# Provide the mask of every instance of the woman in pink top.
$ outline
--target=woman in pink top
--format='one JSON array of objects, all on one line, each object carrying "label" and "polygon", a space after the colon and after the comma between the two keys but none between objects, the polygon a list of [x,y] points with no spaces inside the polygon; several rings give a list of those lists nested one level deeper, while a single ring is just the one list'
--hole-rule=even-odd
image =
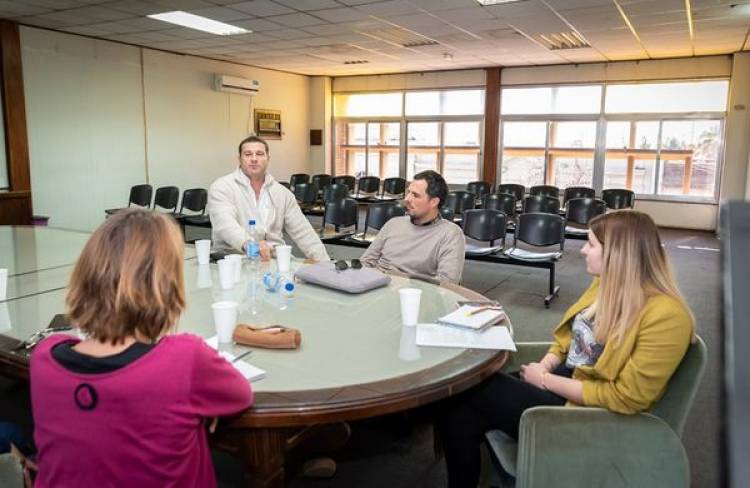
[{"label": "woman in pink top", "polygon": [[185,306],[182,241],[180,231],[170,217],[142,210],[125,210],[108,219],[89,239],[74,269],[66,299],[68,319],[88,337],[82,341],[66,335],[54,335],[38,345],[31,358],[31,391],[39,469],[36,487],[124,486],[153,487],[213,487],[216,483],[204,426],[208,418],[237,413],[251,406],[252,394],[248,381],[198,336],[172,333]]}]

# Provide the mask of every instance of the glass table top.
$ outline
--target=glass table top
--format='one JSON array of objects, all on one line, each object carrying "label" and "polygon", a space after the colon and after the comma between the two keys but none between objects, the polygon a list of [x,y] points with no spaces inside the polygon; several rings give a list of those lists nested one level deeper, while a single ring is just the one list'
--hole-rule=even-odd
[{"label": "glass table top", "polygon": [[[12,300],[30,295],[62,289],[67,286],[74,265],[90,234],[82,232],[44,227],[0,226],[0,268],[8,268],[8,277],[6,300]],[[184,250],[185,259],[193,259],[196,255],[194,246],[186,244]]]},{"label": "glass table top", "polygon": [[[178,331],[194,333],[207,339],[215,335],[211,304],[220,300],[233,300],[240,304],[239,322],[254,325],[280,325],[300,329],[302,336],[302,346],[296,350],[274,350],[254,348],[246,361],[267,371],[267,377],[252,384],[256,392],[277,392],[324,389],[391,379],[428,369],[456,357],[465,351],[460,348],[431,348],[415,346],[416,327],[403,327],[400,320],[399,287],[415,287],[423,290],[420,311],[420,322],[430,322],[455,308],[456,301],[463,298],[458,293],[429,283],[393,276],[389,286],[358,295],[350,295],[308,284],[298,282],[294,297],[288,298],[265,290],[261,283],[261,274],[268,270],[268,263],[253,275],[245,264],[240,283],[230,290],[220,290],[217,265],[198,265],[196,260],[186,260],[184,264],[187,299],[187,308],[178,325]],[[59,289],[0,303],[0,333],[21,340],[46,326],[54,315],[64,311],[65,289]],[[301,266],[302,262],[294,260],[293,269]]]}]

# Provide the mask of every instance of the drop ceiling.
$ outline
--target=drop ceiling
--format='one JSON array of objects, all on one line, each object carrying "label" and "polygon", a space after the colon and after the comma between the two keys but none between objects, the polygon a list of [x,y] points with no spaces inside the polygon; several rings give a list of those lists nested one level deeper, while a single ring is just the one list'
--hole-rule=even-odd
[{"label": "drop ceiling", "polygon": [[[474,0],[159,0],[0,0],[0,16],[18,23],[146,47],[303,74],[335,76],[440,70],[500,66],[543,65],[676,57],[732,53],[750,49],[750,0],[524,0],[514,3],[482,7]],[[149,19],[145,15],[181,10],[252,30],[250,34],[218,36]],[[541,36],[563,38],[562,33],[579,35],[590,47],[571,49],[551,49]]]}]

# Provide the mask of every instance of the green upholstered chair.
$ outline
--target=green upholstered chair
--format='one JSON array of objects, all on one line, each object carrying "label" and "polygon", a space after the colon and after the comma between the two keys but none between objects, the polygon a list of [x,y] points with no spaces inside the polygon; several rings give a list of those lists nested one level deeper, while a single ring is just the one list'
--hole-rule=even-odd
[{"label": "green upholstered chair", "polygon": [[[499,431],[489,431],[486,436],[491,466],[483,471],[490,473],[490,479],[482,482],[491,486],[542,487],[557,486],[657,487],[688,487],[690,483],[689,463],[681,438],[687,418],[705,368],[707,353],[705,343],[698,336],[670,381],[663,397],[648,413],[622,415],[600,408],[536,407],[524,411],[520,422],[518,442]],[[521,364],[539,360],[548,349],[550,343],[518,343],[518,351],[504,367],[505,371],[518,371]]]}]

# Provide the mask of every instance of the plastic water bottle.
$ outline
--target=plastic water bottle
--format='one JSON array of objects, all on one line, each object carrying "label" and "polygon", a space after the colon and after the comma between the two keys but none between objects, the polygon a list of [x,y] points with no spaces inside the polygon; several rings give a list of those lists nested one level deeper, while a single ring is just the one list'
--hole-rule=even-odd
[{"label": "plastic water bottle", "polygon": [[275,293],[276,291],[287,297],[293,296],[295,289],[295,284],[289,277],[275,273],[268,272],[263,277],[263,283],[267,291]]},{"label": "plastic water bottle", "polygon": [[260,260],[260,247],[259,240],[257,239],[256,222],[252,218],[249,223],[250,238],[246,245],[246,254],[251,270],[255,270],[258,268]]}]

